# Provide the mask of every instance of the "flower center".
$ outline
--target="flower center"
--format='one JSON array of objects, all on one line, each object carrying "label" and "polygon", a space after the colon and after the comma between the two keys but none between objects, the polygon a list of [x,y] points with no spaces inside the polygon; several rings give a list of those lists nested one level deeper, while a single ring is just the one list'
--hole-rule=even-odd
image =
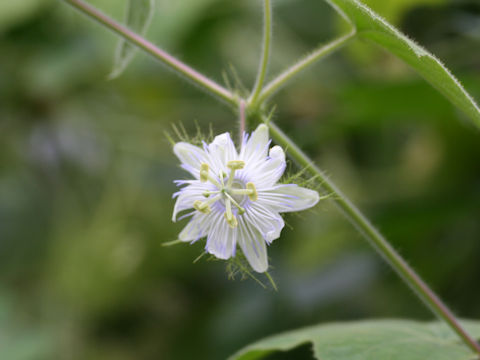
[{"label": "flower center", "polygon": [[247,196],[246,194],[236,194],[235,191],[237,190],[241,190],[245,189],[245,184],[242,182],[238,181],[234,181],[230,188],[229,189],[225,189],[225,191],[229,193],[229,194],[239,205],[243,205]]},{"label": "flower center", "polygon": [[236,160],[227,162],[227,167],[231,170],[226,182],[227,175],[223,172],[219,174],[220,182],[211,176],[209,172],[209,166],[205,163],[201,163],[200,174],[200,182],[210,182],[218,189],[214,191],[206,191],[204,194],[206,201],[196,200],[192,206],[197,210],[207,214],[211,212],[211,205],[221,200],[225,206],[225,211],[224,215],[226,220],[230,227],[234,228],[238,226],[238,222],[232,210],[232,205],[238,209],[238,214],[242,214],[246,211],[242,206],[245,201],[247,196],[252,201],[257,201],[258,195],[254,184],[250,182],[246,184],[238,180],[235,180],[235,174],[236,170],[243,169],[245,165],[244,161]]}]

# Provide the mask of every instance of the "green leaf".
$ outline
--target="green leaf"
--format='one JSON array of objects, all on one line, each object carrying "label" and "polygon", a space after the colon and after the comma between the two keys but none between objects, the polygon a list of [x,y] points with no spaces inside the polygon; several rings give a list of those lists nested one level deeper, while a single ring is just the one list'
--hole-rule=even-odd
[{"label": "green leaf", "polygon": [[397,24],[404,15],[404,14],[412,9],[417,7],[437,5],[446,3],[446,0],[391,0],[387,1],[383,0],[362,0],[362,4],[363,3],[375,11],[379,13],[390,22],[393,24]]},{"label": "green leaf", "polygon": [[359,37],[367,40],[379,45],[388,51],[396,55],[408,64],[422,76],[434,87],[456,106],[468,115],[476,126],[480,129],[480,109],[473,99],[466,91],[460,83],[444,65],[434,56],[403,34],[361,2],[357,0],[325,0],[335,9],[355,28]]},{"label": "green leaf", "polygon": [[[133,31],[140,35],[144,36],[153,16],[154,8],[154,0],[127,0],[126,25]],[[119,41],[116,51],[113,70],[109,77],[111,79],[118,77],[126,68],[133,58],[138,48],[122,38]]]},{"label": "green leaf", "polygon": [[[314,358],[324,360],[381,360],[385,359],[394,360],[473,360],[477,358],[472,353],[444,323],[437,322],[427,323],[403,320],[380,320],[378,321],[368,321],[327,324],[300,329],[269,337],[247,346],[229,358],[229,360],[250,360],[261,359],[274,352],[281,351],[288,351],[305,344],[312,344]],[[480,338],[480,321],[463,321],[462,323],[469,332],[476,338]]]}]

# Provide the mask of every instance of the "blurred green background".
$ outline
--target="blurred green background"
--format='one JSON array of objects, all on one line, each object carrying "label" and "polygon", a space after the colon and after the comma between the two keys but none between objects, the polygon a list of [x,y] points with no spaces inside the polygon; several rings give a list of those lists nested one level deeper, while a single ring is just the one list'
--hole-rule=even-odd
[{"label": "blurred green background", "polygon": [[[291,328],[330,321],[385,317],[431,319],[429,313],[328,201],[311,211],[289,216],[281,238],[268,249],[279,291],[265,290],[253,281],[228,280],[224,262],[201,261],[191,264],[203,249],[203,242],[164,248],[162,242],[174,240],[184,223],[171,223],[173,180],[189,177],[178,166],[164,132],[180,122],[194,134],[196,121],[204,129],[213,128],[215,133],[236,130],[235,119],[226,108],[184,82],[142,53],[119,79],[108,81],[117,38],[60,1],[42,0],[0,1],[0,359],[16,360],[69,359],[129,360],[178,359],[223,359],[240,347],[260,337]],[[480,318],[480,135],[454,107],[401,62],[372,45],[357,41],[303,74],[275,97],[277,122],[309,153],[373,220],[392,243],[461,317]],[[157,0],[155,17],[147,37],[221,83],[221,69],[231,76],[233,67],[248,88],[253,83],[259,55],[261,34],[261,2],[254,0]],[[368,4],[444,61],[476,99],[480,99],[480,3],[476,0],[368,0]],[[339,17],[321,0],[276,0],[271,75],[281,70],[309,49],[339,34],[344,27]],[[123,19],[124,1],[94,0],[93,4],[118,19]],[[283,358],[309,359],[309,349]]]}]

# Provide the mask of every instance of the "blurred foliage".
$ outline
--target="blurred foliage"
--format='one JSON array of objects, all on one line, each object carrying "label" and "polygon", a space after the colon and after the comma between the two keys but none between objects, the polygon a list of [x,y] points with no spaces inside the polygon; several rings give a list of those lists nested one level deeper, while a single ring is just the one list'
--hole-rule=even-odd
[{"label": "blurred foliage", "polygon": [[[155,1],[153,0],[133,1],[127,0],[127,4],[125,12],[125,24],[129,29],[143,37],[144,37],[153,16],[155,8]],[[136,46],[121,37],[118,41],[112,73],[110,74],[109,79],[113,79],[120,76],[134,57],[138,50]]]},{"label": "blurred foliage", "polygon": [[47,2],[47,0],[25,0],[21,2],[8,2],[4,1],[0,3],[0,31],[11,26],[14,26],[25,19],[36,15],[36,12],[40,10]]},{"label": "blurred foliage", "polygon": [[[145,55],[139,55],[119,79],[108,81],[116,37],[58,1],[1,2],[0,11],[0,343],[2,359],[222,359],[248,342],[278,331],[326,321],[375,317],[431,318],[429,313],[327,201],[310,212],[287,216],[284,234],[268,249],[279,292],[265,290],[252,281],[228,281],[224,262],[192,261],[202,252],[202,243],[164,248],[162,242],[173,240],[184,224],[171,224],[173,180],[188,177],[178,166],[163,132],[181,121],[194,135],[196,122],[217,132],[235,131],[234,117],[224,107],[182,82]],[[476,285],[480,274],[480,173],[478,132],[440,95],[398,60],[370,45],[361,42],[323,61],[276,96],[276,121],[351,195],[399,250],[458,313],[465,317],[480,317],[480,291]],[[222,69],[231,75],[231,65],[249,87],[254,79],[260,49],[262,9],[257,1],[184,0],[180,1],[159,0],[148,37],[220,82]],[[368,3],[444,61],[478,100],[480,96],[480,6],[477,1],[411,1],[407,5],[376,1]],[[275,31],[271,74],[282,69],[305,52],[338,33],[339,18],[324,2],[313,0],[279,0],[275,2]],[[96,0],[91,2],[121,20],[125,3],[111,0]],[[3,355],[12,350],[19,355]]]}]

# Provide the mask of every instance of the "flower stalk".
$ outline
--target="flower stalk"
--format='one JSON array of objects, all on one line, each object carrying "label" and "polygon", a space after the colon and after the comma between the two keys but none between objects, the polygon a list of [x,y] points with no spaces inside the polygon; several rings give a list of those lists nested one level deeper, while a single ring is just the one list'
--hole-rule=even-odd
[{"label": "flower stalk", "polygon": [[238,109],[239,115],[239,139],[239,143],[241,143],[243,139],[244,134],[246,131],[246,112],[245,114],[246,106],[246,102],[244,99],[240,99],[239,102],[239,111]]}]

